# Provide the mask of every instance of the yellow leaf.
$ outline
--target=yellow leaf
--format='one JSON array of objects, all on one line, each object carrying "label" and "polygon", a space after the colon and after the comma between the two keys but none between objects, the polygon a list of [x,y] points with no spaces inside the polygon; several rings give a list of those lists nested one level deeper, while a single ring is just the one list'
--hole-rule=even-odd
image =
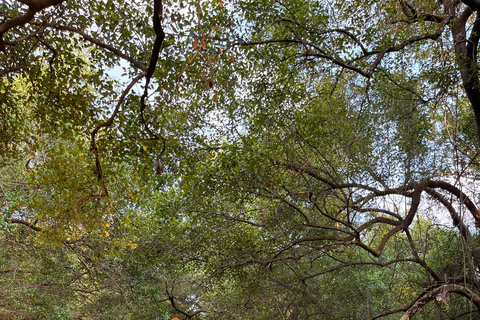
[{"label": "yellow leaf", "polygon": [[147,147],[146,146],[142,146],[144,151],[148,150],[147,149]]}]

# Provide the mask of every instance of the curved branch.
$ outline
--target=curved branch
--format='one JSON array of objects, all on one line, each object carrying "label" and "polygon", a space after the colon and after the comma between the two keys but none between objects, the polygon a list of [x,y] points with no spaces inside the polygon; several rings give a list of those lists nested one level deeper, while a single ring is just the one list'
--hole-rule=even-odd
[{"label": "curved branch", "polygon": [[441,303],[445,303],[446,296],[450,294],[455,293],[459,294],[467,298],[480,310],[480,297],[478,296],[472,291],[466,287],[454,284],[446,284],[439,287],[424,295],[413,304],[405,313],[400,320],[408,320],[412,317],[423,307],[428,303],[434,300],[436,300]]},{"label": "curved branch", "polygon": [[[300,253],[294,253],[291,255],[278,257],[278,253],[276,258],[272,258],[267,260],[260,260],[255,258],[251,258],[237,263],[231,264],[224,264],[220,265],[213,263],[215,265],[221,270],[230,269],[247,265],[251,265],[256,264],[261,265],[265,267],[271,267],[272,264],[278,262],[292,260],[299,260],[313,252],[337,246],[347,246],[351,244],[357,244],[346,238],[340,238],[340,240],[336,242],[325,243],[311,248]],[[280,250],[280,254],[285,250]]]},{"label": "curved branch", "polygon": [[468,245],[472,244],[474,240],[469,230],[465,225],[463,221],[449,201],[439,193],[430,188],[426,188],[425,191],[436,199],[442,204],[446,207],[449,212],[452,219],[453,225],[458,228],[459,231],[465,240]]},{"label": "curved branch", "polygon": [[[311,47],[318,52],[307,52],[295,55],[299,57],[313,57],[325,59],[343,68],[353,71],[357,73],[365,78],[370,79],[386,53],[397,52],[402,50],[408,46],[423,40],[437,40],[443,33],[446,27],[451,21],[454,16],[450,15],[444,18],[440,17],[430,17],[432,21],[441,22],[441,23],[435,32],[417,35],[403,41],[397,45],[393,45],[389,47],[376,49],[371,51],[367,51],[362,44],[361,48],[363,53],[361,56],[354,58],[350,61],[345,61],[327,53],[318,46],[303,39],[271,39],[260,41],[239,41],[230,43],[230,46],[253,46],[274,43],[301,44],[306,47]],[[363,60],[372,56],[377,54],[377,58],[368,72],[352,64],[357,61]],[[346,35],[359,45],[361,44],[354,35],[341,29],[329,29],[331,30],[319,31],[314,31],[318,34],[333,32],[338,32]]]},{"label": "curved branch", "polygon": [[419,20],[435,22],[440,23],[444,21],[444,18],[442,17],[431,14],[425,13],[420,13],[407,2],[408,1],[403,0],[399,0],[400,4],[401,4],[402,10],[407,18],[411,21]]},{"label": "curved branch", "polygon": [[32,22],[32,24],[41,26],[45,26],[62,31],[66,31],[74,33],[79,35],[85,39],[85,40],[90,42],[113,53],[119,57],[131,63],[143,71],[147,71],[147,66],[135,59],[121,51],[112,46],[105,43],[87,34],[83,31],[79,29],[67,26],[57,25],[49,23]]},{"label": "curved branch", "polygon": [[6,221],[12,223],[17,224],[21,224],[26,226],[38,232],[42,231],[42,228],[38,227],[31,223],[27,221],[21,219],[13,218],[8,218],[10,219],[6,219]]},{"label": "curved branch", "polygon": [[24,25],[30,21],[34,18],[35,14],[51,6],[57,5],[68,0],[22,0],[21,2],[29,6],[29,7],[26,13],[20,16],[7,20],[0,24],[0,51],[6,51],[5,44],[3,38],[3,34],[9,30],[15,27]]},{"label": "curved branch", "polygon": [[457,314],[445,320],[457,320],[461,318],[461,317],[466,315],[470,315],[474,313],[479,313],[480,311],[480,310],[473,310],[471,311],[470,310],[460,313]]},{"label": "curved branch", "polygon": [[96,167],[97,171],[97,176],[102,186],[103,191],[104,195],[109,195],[105,184],[103,173],[100,162],[99,156],[98,149],[96,145],[96,136],[100,129],[106,127],[110,127],[119,111],[120,108],[126,96],[132,88],[139,80],[145,76],[145,72],[142,72],[133,79],[123,92],[111,116],[105,121],[96,125],[95,129],[91,133],[91,149],[95,156]]},{"label": "curved branch", "polygon": [[476,227],[480,227],[480,211],[475,205],[471,199],[462,191],[453,185],[447,182],[441,181],[426,180],[420,183],[424,183],[425,187],[435,188],[439,188],[447,191],[458,198],[460,202],[464,204],[470,212],[475,220]]},{"label": "curved branch", "polygon": [[404,259],[395,259],[384,263],[371,261],[371,262],[360,261],[356,262],[345,263],[317,273],[310,275],[301,278],[301,281],[304,281],[325,274],[353,266],[372,266],[385,267],[390,265],[393,264],[404,262],[413,262],[418,263],[416,259],[406,258]]},{"label": "curved branch", "polygon": [[190,319],[201,313],[203,313],[206,311],[202,310],[198,310],[191,313],[189,313],[181,309],[176,305],[175,298],[172,292],[168,292],[168,289],[167,292],[168,299],[174,309],[185,316],[189,319]]},{"label": "curved branch", "polygon": [[397,226],[401,224],[402,222],[397,220],[389,219],[391,218],[381,217],[376,217],[370,220],[369,220],[357,228],[356,231],[359,233],[369,228],[375,224],[381,223],[390,225],[395,226]]},{"label": "curved branch", "polygon": [[359,68],[339,59],[332,56],[324,52],[317,46],[311,43],[300,40],[292,39],[269,39],[271,40],[255,41],[239,41],[228,44],[231,46],[254,46],[273,43],[277,43],[298,44],[305,46],[310,46],[316,49],[319,53],[308,52],[301,54],[296,55],[299,57],[313,57],[322,58],[328,60],[337,65],[344,68],[355,72],[366,78],[370,78],[372,76],[368,73]]},{"label": "curved branch", "polygon": [[[332,181],[329,179],[324,177],[317,172],[322,170],[312,166],[299,164],[294,162],[282,163],[285,168],[299,173],[305,173],[313,178],[326,184],[332,189],[341,189],[356,188],[365,190],[370,191],[376,194],[383,194],[386,192],[390,192],[389,189],[385,190],[379,190],[371,186],[357,183],[339,183]],[[397,188],[395,189],[390,189],[394,192],[398,192],[400,190]]]},{"label": "curved branch", "polygon": [[424,188],[423,184],[421,182],[415,189],[412,195],[412,199],[408,213],[405,218],[401,223],[394,228],[387,232],[382,239],[379,244],[376,250],[366,245],[361,242],[358,245],[370,252],[375,256],[378,257],[381,255],[386,244],[392,236],[404,229],[408,228],[412,222],[417,212],[420,202],[421,198],[421,194]]},{"label": "curved branch", "polygon": [[141,107],[140,111],[141,121],[144,124],[145,128],[152,137],[159,139],[159,137],[150,130],[144,116],[144,111],[146,107],[145,101],[148,95],[148,87],[152,76],[155,70],[158,59],[161,46],[165,37],[165,33],[163,29],[162,23],[163,13],[163,4],[162,0],[154,0],[154,6],[153,25],[156,36],[148,69],[146,73],[146,80],[144,92],[141,98]]}]

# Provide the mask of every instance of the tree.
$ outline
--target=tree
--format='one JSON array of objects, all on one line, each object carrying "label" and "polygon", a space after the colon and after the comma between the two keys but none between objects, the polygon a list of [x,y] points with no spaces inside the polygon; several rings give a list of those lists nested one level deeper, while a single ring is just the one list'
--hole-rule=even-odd
[{"label": "tree", "polygon": [[[95,256],[84,269],[96,283],[108,283],[68,310],[75,315],[89,306],[105,304],[107,295],[140,301],[151,309],[143,310],[128,304],[117,312],[131,318],[153,317],[153,309],[187,318],[377,319],[422,317],[465,318],[480,310],[478,272],[480,254],[475,226],[480,225],[480,212],[476,204],[480,123],[477,53],[480,4],[475,1],[390,1],[316,2],[299,0],[277,1],[154,1],[153,5],[143,1],[32,1],[4,2],[0,27],[0,105],[2,117],[2,211],[7,227],[15,223],[32,231],[34,246],[49,242]],[[5,262],[5,270],[22,261],[45,276],[51,274],[24,256]],[[59,253],[44,249],[52,260]],[[69,269],[79,264],[72,255]],[[120,80],[115,75],[120,68],[125,72]],[[138,84],[145,77],[143,90]]]}]

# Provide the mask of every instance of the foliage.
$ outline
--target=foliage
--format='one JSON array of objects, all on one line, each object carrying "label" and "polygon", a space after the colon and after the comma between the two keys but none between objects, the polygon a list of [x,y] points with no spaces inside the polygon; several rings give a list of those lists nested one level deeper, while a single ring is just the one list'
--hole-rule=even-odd
[{"label": "foliage", "polygon": [[[0,283],[0,318],[24,319],[238,319],[468,319],[480,312],[478,269],[480,265],[478,191],[480,120],[480,92],[477,56],[480,5],[475,1],[392,0],[384,1],[225,0],[203,1],[114,1],[11,0],[0,4],[0,215]],[[162,46],[157,64],[153,61],[155,36]]]}]

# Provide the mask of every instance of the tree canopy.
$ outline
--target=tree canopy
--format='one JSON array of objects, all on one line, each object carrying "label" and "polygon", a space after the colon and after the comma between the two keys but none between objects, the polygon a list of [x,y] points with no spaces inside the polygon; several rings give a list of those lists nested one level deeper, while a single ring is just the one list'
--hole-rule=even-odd
[{"label": "tree canopy", "polygon": [[480,0],[436,0],[339,1],[285,0],[178,0],[130,1],[6,0],[0,4],[0,284],[0,318],[11,319],[408,319],[475,319],[480,317],[480,216],[479,203],[480,145],[480,68],[477,53],[480,36]]}]

